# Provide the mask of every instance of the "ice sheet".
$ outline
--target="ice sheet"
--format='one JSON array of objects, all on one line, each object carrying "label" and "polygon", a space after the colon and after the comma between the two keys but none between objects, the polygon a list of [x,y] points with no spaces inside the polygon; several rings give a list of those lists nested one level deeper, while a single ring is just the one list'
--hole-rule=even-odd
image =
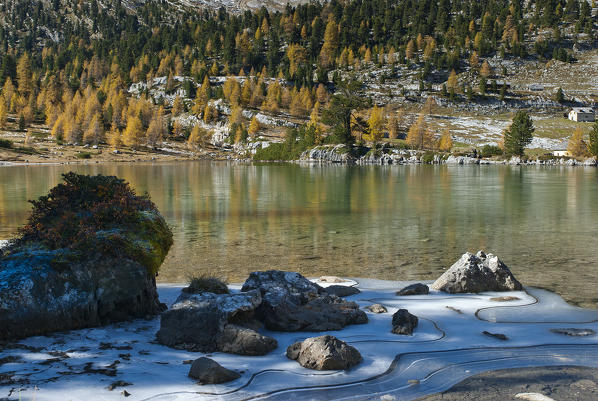
[{"label": "ice sheet", "polygon": [[[540,289],[526,288],[527,291],[453,295],[432,291],[429,295],[399,297],[394,292],[412,282],[396,282],[366,279],[355,279],[338,284],[357,286],[363,292],[349,297],[363,308],[376,302],[387,306],[388,314],[368,313],[369,323],[330,333],[356,347],[364,359],[357,367],[347,371],[318,372],[306,369],[285,357],[285,348],[294,342],[323,333],[282,333],[262,331],[278,340],[279,347],[266,356],[252,357],[215,353],[208,355],[224,366],[241,372],[241,378],[227,384],[200,386],[186,376],[190,366],[182,362],[198,358],[204,354],[171,349],[156,343],[154,338],[159,326],[159,318],[55,334],[47,337],[31,337],[0,351],[0,397],[27,400],[121,400],[123,388],[131,394],[126,400],[279,399],[378,399],[384,395],[407,400],[444,390],[467,377],[488,370],[515,367],[561,365],[596,366],[598,359],[598,336],[571,337],[549,331],[555,328],[583,328],[598,331],[598,311],[569,306],[557,295]],[[420,318],[413,336],[394,335],[390,332],[392,315],[398,308],[405,308]],[[170,305],[180,293],[182,285],[159,285],[160,300]],[[128,382],[132,385],[109,391],[107,386],[116,381]],[[505,334],[509,339],[504,341],[482,334],[483,331]],[[240,285],[233,285],[231,289],[238,292]]]}]

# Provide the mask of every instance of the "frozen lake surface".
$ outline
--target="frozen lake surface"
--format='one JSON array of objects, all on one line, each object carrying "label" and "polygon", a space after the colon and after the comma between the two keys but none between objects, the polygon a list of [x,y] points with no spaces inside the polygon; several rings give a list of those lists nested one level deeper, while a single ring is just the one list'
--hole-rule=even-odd
[{"label": "frozen lake surface", "polygon": [[[467,377],[484,371],[519,367],[569,365],[598,367],[598,337],[594,334],[575,337],[557,333],[552,330],[575,328],[598,332],[598,311],[571,306],[555,294],[536,288],[525,288],[526,291],[452,295],[433,291],[428,295],[401,297],[394,293],[410,282],[357,279],[346,284],[358,286],[362,293],[348,297],[363,308],[374,303],[384,304],[389,313],[375,314],[368,312],[369,324],[349,326],[343,330],[329,333],[357,348],[364,359],[359,365],[348,371],[314,371],[306,369],[285,356],[286,347],[293,343],[323,333],[295,333],[263,332],[278,339],[279,347],[266,356],[253,357],[216,353],[208,355],[223,366],[241,373],[240,379],[221,385],[199,385],[187,376],[190,366],[188,362],[206,354],[171,349],[154,342],[160,318],[122,323],[99,328],[77,330],[45,337],[32,337],[7,346],[0,353],[0,398],[44,401],[57,400],[121,400],[125,389],[130,395],[126,400],[161,400],[166,401],[216,399],[236,400],[257,399],[296,400],[323,399],[385,399],[408,400],[445,390]],[[390,332],[392,315],[398,308],[405,308],[420,318],[413,336],[394,335]],[[161,284],[158,289],[162,300],[170,306],[180,293],[181,285]],[[484,335],[484,331],[507,335],[507,341]],[[230,286],[235,292],[240,286]]]}]

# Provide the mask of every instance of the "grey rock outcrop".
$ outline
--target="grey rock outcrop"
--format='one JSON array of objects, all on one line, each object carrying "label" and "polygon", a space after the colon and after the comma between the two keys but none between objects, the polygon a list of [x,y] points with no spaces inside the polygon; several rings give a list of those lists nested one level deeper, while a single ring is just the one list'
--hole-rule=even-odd
[{"label": "grey rock outcrop", "polygon": [[171,309],[162,314],[160,328],[156,335],[158,342],[167,346],[193,351],[206,352],[220,351],[243,355],[264,355],[277,347],[277,340],[260,334],[254,330],[243,325],[252,325],[255,310],[262,301],[260,291],[250,291],[245,293],[235,294],[222,294],[204,293],[196,294],[182,293]]},{"label": "grey rock outcrop", "polygon": [[339,330],[348,325],[368,323],[367,316],[355,302],[348,302],[334,295],[328,294],[325,289],[313,283],[297,273],[272,270],[271,271],[253,272],[243,285],[242,291],[251,291],[258,290],[262,297],[262,302],[256,310],[256,317],[265,324],[266,328],[277,331],[318,331]]},{"label": "grey rock outcrop", "polygon": [[326,287],[325,290],[328,294],[333,295],[335,295],[339,297],[345,297],[358,294],[362,291],[354,287],[350,286],[336,285],[331,285],[333,286]]},{"label": "grey rock outcrop", "polygon": [[429,288],[427,285],[419,283],[415,283],[405,287],[397,292],[396,295],[402,296],[417,295],[425,295],[429,293]]},{"label": "grey rock outcrop", "polygon": [[333,163],[346,163],[350,164],[355,162],[355,157],[350,153],[348,148],[344,145],[340,144],[339,145],[329,146],[319,146],[306,151],[300,156],[300,160]]},{"label": "grey rock outcrop", "polygon": [[358,350],[333,336],[327,335],[324,336],[309,338],[301,342],[295,343],[288,347],[286,354],[289,359],[295,360],[302,366],[309,369],[322,370],[346,370],[360,363],[362,358]]},{"label": "grey rock outcrop", "polygon": [[277,348],[277,341],[270,337],[264,336],[252,329],[232,324],[227,324],[222,331],[218,339],[218,349],[223,352],[241,355],[257,356],[264,355]]},{"label": "grey rock outcrop", "polygon": [[215,361],[209,358],[203,357],[196,359],[192,364],[188,376],[198,381],[202,384],[218,384],[232,381],[240,377],[240,373],[225,368]]},{"label": "grey rock outcrop", "polygon": [[521,284],[513,275],[507,266],[500,261],[498,257],[491,254],[486,255],[481,250],[475,255],[467,252],[432,284],[430,288],[450,293],[476,293],[486,291],[509,291],[520,290],[523,288]]},{"label": "grey rock outcrop", "polygon": [[412,335],[415,328],[418,324],[418,318],[414,315],[410,313],[405,309],[400,309],[393,314],[392,321],[392,328],[391,332],[395,334],[406,335]]}]

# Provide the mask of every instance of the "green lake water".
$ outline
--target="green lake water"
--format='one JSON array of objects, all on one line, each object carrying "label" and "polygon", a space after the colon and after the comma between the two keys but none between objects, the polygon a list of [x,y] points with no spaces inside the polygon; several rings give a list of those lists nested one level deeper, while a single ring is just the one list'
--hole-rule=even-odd
[{"label": "green lake water", "polygon": [[400,280],[429,280],[437,277],[466,251],[484,250],[498,255],[524,284],[547,288],[580,305],[598,308],[598,168],[491,166],[339,166],[259,165],[217,162],[181,162],[177,163],[20,166],[0,167],[0,239],[9,239],[26,219],[30,208],[27,200],[43,195],[60,180],[60,174],[72,170],[80,173],[117,175],[129,181],[139,194],[147,191],[174,230],[174,244],[160,272],[159,280],[163,282],[182,282],[192,273],[209,272],[235,282],[242,281],[253,270],[281,269],[298,271],[308,276],[332,275]]}]

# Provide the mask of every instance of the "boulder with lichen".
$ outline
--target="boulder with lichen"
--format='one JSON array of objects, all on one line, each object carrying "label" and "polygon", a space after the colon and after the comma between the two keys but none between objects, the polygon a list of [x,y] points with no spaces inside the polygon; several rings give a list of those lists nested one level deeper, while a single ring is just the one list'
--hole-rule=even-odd
[{"label": "boulder with lichen", "polygon": [[63,175],[64,182],[51,189],[49,194],[32,202],[33,208],[27,224],[18,232],[18,237],[0,250],[0,322],[0,340],[8,340],[66,330],[97,326],[126,319],[154,315],[165,309],[158,299],[155,281],[158,270],[172,244],[172,234],[164,219],[148,197],[136,195],[125,181],[111,176],[87,176],[69,173]]}]

